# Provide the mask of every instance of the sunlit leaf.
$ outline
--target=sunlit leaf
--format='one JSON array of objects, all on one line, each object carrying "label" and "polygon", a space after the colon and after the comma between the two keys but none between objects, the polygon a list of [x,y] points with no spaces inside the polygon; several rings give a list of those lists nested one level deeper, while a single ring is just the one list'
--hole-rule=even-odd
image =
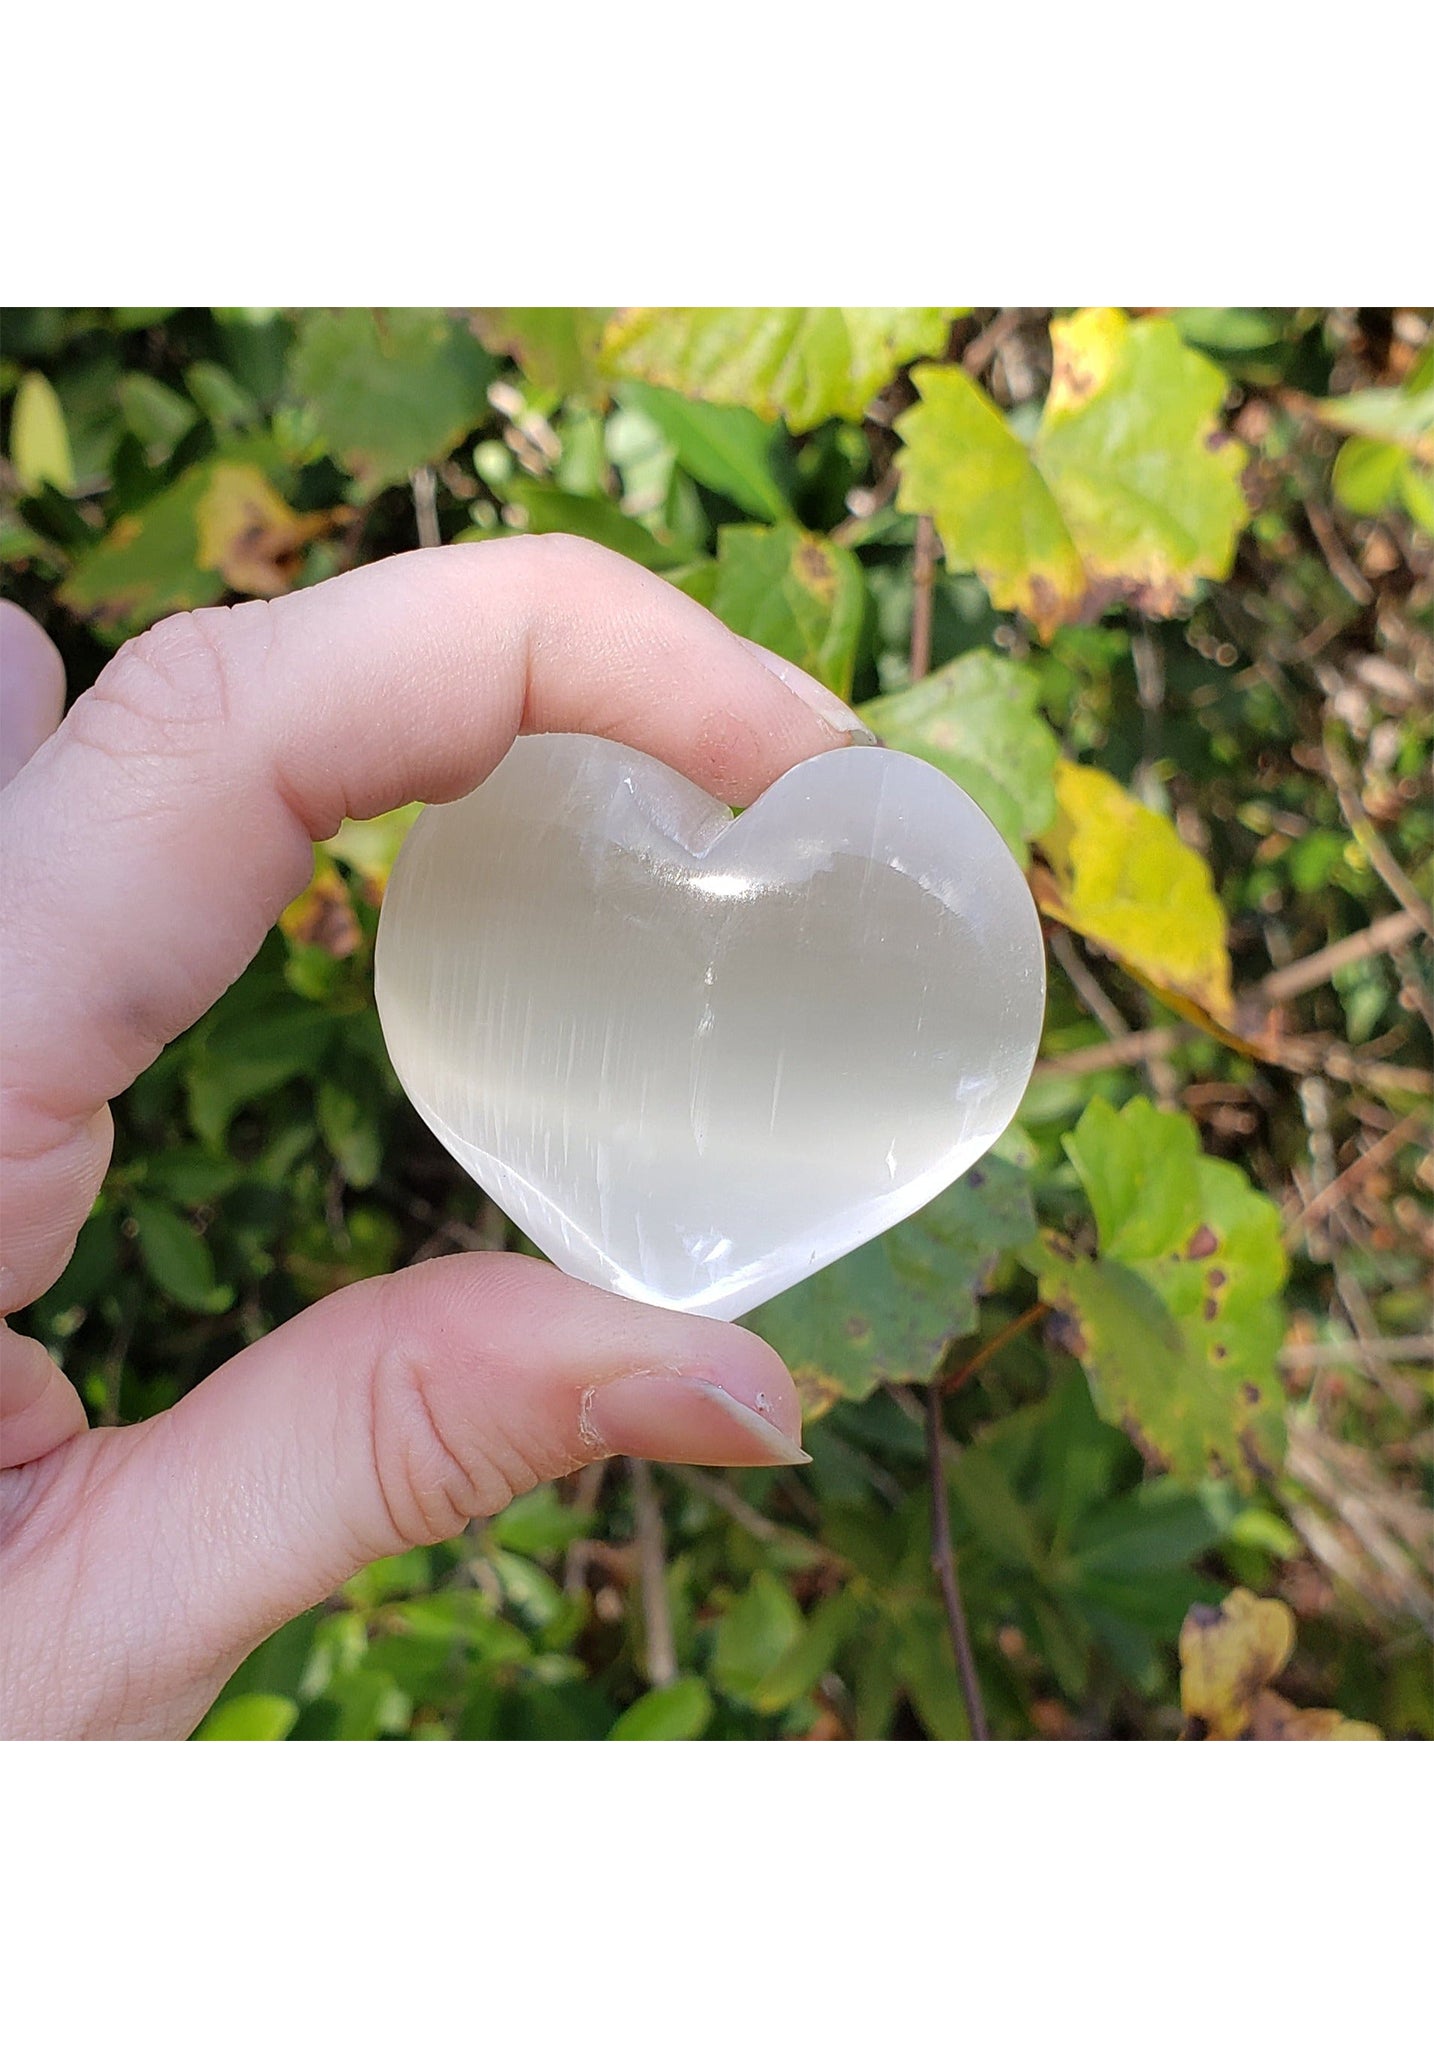
[{"label": "sunlit leaf", "polygon": [[783,417],[794,431],[806,431],[828,418],[860,419],[871,401],[904,362],[939,353],[956,309],[915,308],[692,308],[684,309],[628,309],[615,315],[604,334],[604,361],[612,374],[636,378],[714,402],[745,406],[767,420]]},{"label": "sunlit leaf", "polygon": [[976,569],[998,605],[1026,612],[1046,638],[1062,623],[1091,618],[1120,601],[1156,616],[1168,616],[1203,578],[1226,576],[1248,509],[1239,482],[1245,455],[1219,428],[1226,379],[1208,358],[1187,347],[1167,318],[1130,319],[1115,309],[1088,309],[1051,323],[1055,361],[1049,397],[1029,448],[967,372],[955,365],[932,365],[912,373],[921,399],[896,424],[906,445],[899,502],[905,510],[933,514],[951,565]]},{"label": "sunlit leaf", "polygon": [[792,518],[789,501],[775,478],[772,457],[779,432],[743,406],[715,405],[657,388],[623,385],[623,402],[645,414],[660,431],[689,475],[756,517],[780,522]]},{"label": "sunlit leaf", "polygon": [[229,1698],[214,1708],[195,1733],[195,1740],[222,1741],[283,1741],[298,1719],[299,1708],[295,1701],[281,1696],[250,1693]]},{"label": "sunlit leaf", "polygon": [[15,397],[10,430],[10,459],[22,492],[35,494],[47,482],[63,493],[75,489],[75,468],[64,412],[53,387],[41,373],[29,372],[21,378]]},{"label": "sunlit leaf", "polygon": [[1033,873],[1032,888],[1043,911],[1090,939],[1153,989],[1170,999],[1181,999],[1221,1023],[1231,1020],[1233,1009],[1225,916],[1205,860],[1182,842],[1172,823],[1131,797],[1105,771],[1061,760],[1055,767],[1056,818],[1036,834],[1036,844],[1048,866]]}]

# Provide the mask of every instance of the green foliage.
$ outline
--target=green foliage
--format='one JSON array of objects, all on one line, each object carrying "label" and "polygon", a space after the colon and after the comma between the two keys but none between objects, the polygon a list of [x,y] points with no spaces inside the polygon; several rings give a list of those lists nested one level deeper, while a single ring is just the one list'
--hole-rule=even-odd
[{"label": "green foliage", "polygon": [[323,446],[350,471],[364,498],[442,457],[470,433],[487,410],[486,388],[496,366],[477,340],[440,312],[403,307],[373,312],[363,309],[310,313],[304,318],[293,360],[294,388],[314,413]]},{"label": "green foliage", "polygon": [[[1275,1007],[1260,994],[1267,971],[1358,934],[1434,880],[1427,798],[1431,475],[1428,315],[1244,308],[955,315],[951,309],[214,309],[7,312],[0,554],[12,592],[58,639],[78,692],[120,640],[176,608],[285,591],[418,544],[570,531],[626,554],[852,701],[879,737],[935,763],[989,812],[1059,926],[1042,1063],[1003,1147],[925,1210],[755,1314],[802,1386],[812,1464],[798,1473],[656,1474],[666,1571],[639,1536],[626,1474],[539,1488],[460,1540],[371,1567],[246,1660],[200,1731],[212,1740],[963,1740],[970,1733],[931,1562],[930,1469],[915,1388],[943,1383],[948,1505],[976,1660],[993,1728],[1002,1736],[1175,1736],[1183,1726],[1178,1648],[1224,1726],[1301,1738],[1367,1726],[1430,1736],[1428,1526],[1411,1481],[1422,1391],[1399,1348],[1426,1326],[1429,1187],[1414,1113],[1428,1056],[1429,966],[1419,951],[1365,952]],[[97,1420],[149,1417],[313,1299],[366,1275],[473,1243],[530,1251],[433,1142],[396,1087],[372,1010],[372,946],[381,891],[416,806],[342,827],[242,979],[116,1104],[116,1158],[65,1276],[21,1321],[63,1361]],[[1276,1695],[1240,1644],[1281,1599],[1300,1612],[1299,1649]],[[1323,1220],[1298,1221],[1310,1198],[1391,1132],[1390,1149]],[[642,1615],[653,1598],[668,1606],[677,1679],[653,1686]],[[1331,750],[1350,764],[1360,817],[1325,772]],[[945,561],[917,548],[919,517],[933,520]],[[1137,1059],[1106,1041],[1154,1025]]]},{"label": "green foliage", "polygon": [[747,1322],[783,1355],[801,1388],[808,1413],[821,1413],[836,1399],[863,1399],[879,1382],[926,1383],[953,1341],[976,1327],[977,1293],[999,1254],[1026,1243],[1035,1229],[1026,1174],[999,1158],[989,1158],[907,1221],[839,1260],[755,1312]]},{"label": "green foliage", "polygon": [[1054,778],[1059,751],[1055,734],[1038,711],[1040,679],[1031,668],[978,648],[909,688],[875,701],[866,718],[885,742],[934,763],[971,795],[1000,830],[1017,858],[1025,861],[1029,844],[1052,823],[1055,811]]},{"label": "green foliage", "polygon": [[726,526],[720,534],[716,575],[711,588],[711,608],[733,630],[792,660],[844,698],[850,695],[864,605],[864,585],[858,560],[849,551],[787,524],[769,527]]}]

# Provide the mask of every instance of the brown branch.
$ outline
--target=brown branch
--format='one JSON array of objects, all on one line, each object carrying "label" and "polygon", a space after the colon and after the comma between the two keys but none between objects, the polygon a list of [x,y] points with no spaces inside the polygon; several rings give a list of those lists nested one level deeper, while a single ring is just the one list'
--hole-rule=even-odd
[{"label": "brown branch", "polygon": [[1315,953],[1296,960],[1264,977],[1250,993],[1271,1008],[1326,982],[1342,968],[1403,947],[1421,928],[1419,919],[1407,908],[1378,920],[1364,930],[1334,942]]},{"label": "brown branch", "polygon": [[932,625],[938,545],[934,521],[930,515],[920,515],[917,523],[912,570],[913,604],[910,649],[910,672],[912,683],[920,680],[929,672],[932,640]]},{"label": "brown branch", "polygon": [[985,1367],[1008,1343],[1044,1317],[1048,1310],[1048,1304],[1039,1302],[1029,1307],[1000,1330],[967,1361],[939,1383],[942,1395],[952,1395]]},{"label": "brown branch", "polygon": [[1323,754],[1346,824],[1376,873],[1426,935],[1434,939],[1434,914],[1395,858],[1369,816],[1340,743],[1334,736],[1331,725],[1326,724]]},{"label": "brown branch", "polygon": [[849,1561],[822,1544],[806,1532],[775,1522],[753,1506],[728,1482],[698,1468],[679,1468],[676,1475],[687,1488],[710,1501],[750,1534],[763,1543],[788,1545],[812,1559],[846,1575],[853,1569]]},{"label": "brown branch", "polygon": [[1286,1245],[1292,1245],[1331,1212],[1355,1186],[1391,1157],[1409,1141],[1427,1120],[1428,1112],[1422,1108],[1408,1114],[1317,1193],[1288,1226],[1285,1232]]},{"label": "brown branch", "polygon": [[644,1624],[644,1653],[645,1675],[652,1689],[664,1689],[677,1681],[678,1669],[667,1588],[664,1533],[661,1509],[647,1462],[636,1458],[627,1460],[633,1490],[636,1543],[639,1551],[641,1592]]},{"label": "brown branch", "polygon": [[1288,1367],[1357,1365],[1371,1357],[1383,1363],[1420,1362],[1434,1359],[1434,1335],[1412,1335],[1400,1338],[1387,1338],[1369,1341],[1355,1339],[1322,1343],[1288,1343],[1281,1349],[1280,1364]]},{"label": "brown branch", "polygon": [[935,1381],[926,1389],[926,1433],[931,1496],[932,1532],[932,1564],[940,1589],[972,1740],[990,1740],[990,1736],[960,1593],[952,1536],[943,1457],[941,1391]]}]

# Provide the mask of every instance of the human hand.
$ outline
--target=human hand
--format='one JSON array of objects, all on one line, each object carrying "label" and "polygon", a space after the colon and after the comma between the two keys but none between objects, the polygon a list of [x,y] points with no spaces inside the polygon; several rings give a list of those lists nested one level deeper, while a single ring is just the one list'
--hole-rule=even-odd
[{"label": "human hand", "polygon": [[[310,841],[415,798],[449,802],[481,782],[520,731],[596,732],[653,753],[723,799],[745,805],[788,767],[865,729],[814,681],[736,637],[661,580],[592,545],[555,535],[448,548],[383,561],[286,598],[171,617],[122,649],[63,721],[60,659],[44,634],[12,606],[0,607],[0,703],[4,709],[0,966],[5,1031],[0,1159],[0,1312],[34,1301],[62,1272],[110,1160],[109,1103],[239,975],[310,872]],[[520,1255],[472,1254],[439,1259],[331,1295],[234,1359],[164,1414],[122,1429],[88,1429],[79,1397],[40,1343],[4,1328],[0,1349],[0,1515],[4,1733],[25,1739],[175,1738],[189,1733],[244,1655],[371,1560],[449,1537],[527,1488],[613,1453],[706,1464],[765,1465],[800,1459],[798,1395],[776,1354],[744,1329],[613,1298]]]}]

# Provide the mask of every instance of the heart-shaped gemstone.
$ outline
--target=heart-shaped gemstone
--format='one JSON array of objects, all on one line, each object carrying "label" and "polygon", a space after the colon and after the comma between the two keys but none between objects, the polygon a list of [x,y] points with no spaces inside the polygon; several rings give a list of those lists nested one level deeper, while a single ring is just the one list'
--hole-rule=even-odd
[{"label": "heart-shaped gemstone", "polygon": [[388,886],[377,942],[375,989],[395,1070],[422,1117],[465,1169],[562,1270],[624,1295],[726,1319],[744,1313],[915,1211],[981,1157],[1015,1114],[1033,1063],[1043,1015],[1043,954],[1037,915],[1020,869],[979,807],[935,767],[900,752],[848,748],[799,763],[738,817],[667,766],[609,740],[565,735],[521,737],[487,781],[465,799],[422,812],[401,851]]}]

